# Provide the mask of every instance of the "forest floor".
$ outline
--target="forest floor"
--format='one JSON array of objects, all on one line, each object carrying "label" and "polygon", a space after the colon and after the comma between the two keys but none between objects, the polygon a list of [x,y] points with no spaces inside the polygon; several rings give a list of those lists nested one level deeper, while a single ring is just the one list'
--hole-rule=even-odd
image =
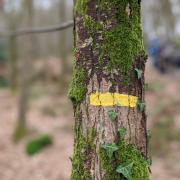
[{"label": "forest floor", "polygon": [[[71,104],[65,96],[59,96],[56,92],[55,94],[53,88],[45,88],[43,84],[42,86],[33,86],[32,89],[31,98],[27,117],[28,121],[28,126],[32,133],[17,144],[12,142],[13,131],[16,123],[18,98],[5,89],[0,89],[0,180],[69,180],[71,169],[71,164],[70,157],[72,156],[73,140],[73,116]],[[152,171],[153,180],[180,180],[180,94],[180,82],[178,77],[174,75],[161,75],[149,65],[146,72],[146,80],[148,84],[146,95],[148,120],[148,125],[152,133],[152,137],[150,145],[150,150],[153,158]],[[26,144],[29,140],[42,134],[48,134],[53,135],[54,141],[53,145],[45,149],[41,152],[31,157],[28,156],[25,151]],[[50,91],[46,91],[46,89],[51,89]]]}]

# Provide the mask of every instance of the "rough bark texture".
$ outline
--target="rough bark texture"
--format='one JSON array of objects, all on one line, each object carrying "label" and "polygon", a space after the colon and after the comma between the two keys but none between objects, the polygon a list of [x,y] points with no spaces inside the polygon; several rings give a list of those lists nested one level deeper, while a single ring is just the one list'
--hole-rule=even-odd
[{"label": "rough bark texture", "polygon": [[[144,103],[144,73],[146,57],[144,51],[142,36],[140,10],[140,0],[113,0],[109,1],[103,0],[77,0],[75,4],[75,55],[74,76],[70,88],[69,95],[73,102],[75,115],[75,134],[74,155],[72,161],[72,171],[71,180],[86,180],[90,179],[97,180],[107,180],[126,179],[124,175],[116,172],[116,168],[127,161],[133,162],[132,179],[137,180],[145,180],[149,179],[148,165],[146,161],[147,155],[147,144],[146,121],[145,108],[137,108]],[[92,106],[89,99],[91,94],[98,92],[104,93],[109,92],[137,96],[140,101],[135,108],[116,106]],[[111,144],[114,143],[118,146],[118,151],[113,154],[112,158],[108,157],[106,152],[102,147],[103,144]],[[127,132],[124,138],[118,134],[118,128],[124,128]],[[112,121],[109,115],[110,110],[118,114],[115,121]],[[142,75],[138,78],[136,70],[142,70]]]}]

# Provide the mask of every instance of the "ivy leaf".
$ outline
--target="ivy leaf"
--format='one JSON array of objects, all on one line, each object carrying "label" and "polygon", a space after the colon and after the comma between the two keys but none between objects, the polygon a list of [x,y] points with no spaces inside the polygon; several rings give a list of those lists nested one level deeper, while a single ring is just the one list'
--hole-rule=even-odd
[{"label": "ivy leaf", "polygon": [[110,144],[103,144],[102,146],[103,150],[104,148],[109,158],[111,159],[113,155],[113,153],[119,149],[117,145],[114,143]]},{"label": "ivy leaf", "polygon": [[135,68],[135,69],[138,79],[141,79],[143,72],[143,71],[137,68]]},{"label": "ivy leaf", "polygon": [[132,180],[132,170],[134,163],[132,162],[126,163],[128,162],[124,163],[118,166],[116,170],[116,172],[120,173],[121,174],[126,178],[128,179],[126,180]]},{"label": "ivy leaf", "polygon": [[118,115],[115,111],[111,110],[109,111],[108,112],[109,118],[113,121],[115,121],[116,120]]},{"label": "ivy leaf", "polygon": [[139,101],[138,103],[138,107],[141,113],[142,112],[143,112],[145,108],[145,103],[143,101]]},{"label": "ivy leaf", "polygon": [[118,131],[120,135],[121,138],[124,138],[126,134],[127,131],[126,128],[122,128],[124,127],[120,128],[119,127]]}]

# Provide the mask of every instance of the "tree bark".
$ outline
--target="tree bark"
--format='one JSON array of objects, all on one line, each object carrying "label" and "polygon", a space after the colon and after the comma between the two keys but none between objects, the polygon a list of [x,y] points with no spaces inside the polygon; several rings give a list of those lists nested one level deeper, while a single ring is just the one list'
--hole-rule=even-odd
[{"label": "tree bark", "polygon": [[126,164],[133,164],[132,169],[128,171],[133,180],[148,180],[149,176],[148,163],[146,162],[147,156],[147,143],[146,118],[144,100],[144,73],[146,57],[144,50],[141,23],[141,4],[140,0],[114,0],[110,1],[102,0],[101,1],[95,0],[77,0],[75,3],[75,27],[74,31],[75,43],[75,57],[74,76],[70,86],[69,95],[74,105],[75,123],[75,132],[74,155],[72,159],[72,171],[71,180],[86,180],[90,179],[97,180],[106,180],[129,179],[123,172],[117,172],[119,166]]},{"label": "tree bark", "polygon": [[10,74],[11,88],[12,92],[15,92],[17,88],[18,84],[18,66],[17,57],[18,59],[17,44],[18,44],[16,38],[17,37],[9,37],[9,46],[10,56],[9,54],[10,62]]},{"label": "tree bark", "polygon": [[[61,62],[62,70],[60,74],[60,91],[63,92],[64,92],[64,87],[67,87],[67,74],[68,70],[67,53],[67,35],[66,31],[62,31],[61,33],[60,31],[59,49],[60,47],[60,58]],[[61,0],[59,4],[59,9],[60,23],[64,23],[65,22],[67,17],[66,14],[66,9],[67,9],[66,5],[66,1],[62,0]]]},{"label": "tree bark", "polygon": [[[15,142],[19,140],[26,135],[27,131],[27,114],[29,99],[30,89],[30,85],[32,76],[33,64],[33,57],[35,50],[33,45],[34,43],[34,37],[33,35],[29,35],[26,40],[28,42],[27,47],[27,57],[22,61],[21,72],[21,87],[20,91],[18,107],[17,124],[14,135]],[[33,25],[33,10],[34,4],[33,0],[25,0],[24,3],[24,8],[26,11],[27,23],[29,27],[32,27]]]},{"label": "tree bark", "polygon": [[0,11],[3,12],[4,10],[4,0],[0,0]]}]

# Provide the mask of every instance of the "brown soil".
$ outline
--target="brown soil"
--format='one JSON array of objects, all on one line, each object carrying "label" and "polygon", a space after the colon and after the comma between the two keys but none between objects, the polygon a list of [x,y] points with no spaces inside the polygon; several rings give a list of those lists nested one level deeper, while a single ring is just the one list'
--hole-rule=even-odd
[{"label": "brown soil", "polygon": [[[8,90],[0,90],[0,168],[0,180],[68,180],[71,172],[71,164],[70,157],[72,156],[73,138],[73,117],[72,108],[68,100],[52,93],[49,95],[31,95],[33,96],[30,103],[30,107],[28,115],[28,126],[31,130],[33,132],[16,145],[12,141],[12,136],[16,122],[17,112],[17,97],[12,95]],[[165,75],[163,76],[159,74],[149,65],[147,65],[146,78],[151,87],[147,92],[147,97],[146,99],[148,107],[148,126],[152,128],[156,128],[156,124],[164,115],[171,116],[175,124],[176,131],[179,131],[180,125],[180,114],[179,110],[180,104],[180,87],[179,78],[173,75]],[[154,180],[180,180],[180,145],[179,141],[168,142],[169,152],[162,157],[156,154],[153,156],[152,175]],[[54,145],[47,148],[37,155],[30,157],[25,154],[25,146],[28,140],[39,135],[46,133],[53,135],[54,139]],[[162,142],[162,148],[164,145]]]}]

